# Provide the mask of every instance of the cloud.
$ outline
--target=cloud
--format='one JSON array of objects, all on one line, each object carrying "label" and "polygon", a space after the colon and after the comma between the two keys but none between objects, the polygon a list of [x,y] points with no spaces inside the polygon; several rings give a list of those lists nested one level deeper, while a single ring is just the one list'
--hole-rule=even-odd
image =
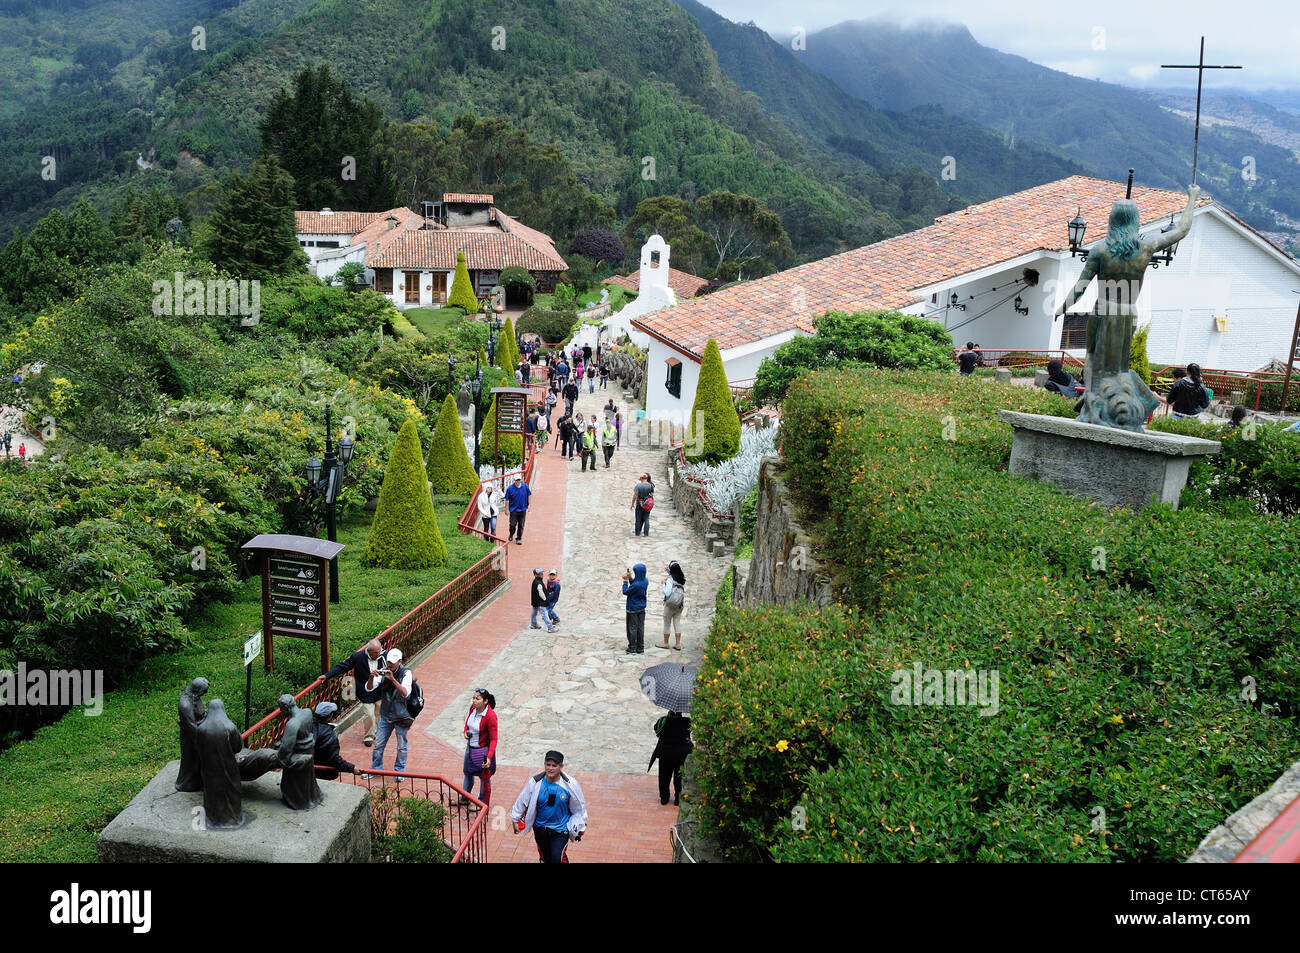
[{"label": "cloud", "polygon": [[1129,67],[1128,74],[1132,77],[1144,83],[1149,81],[1159,74],[1160,71],[1158,66],[1153,64],[1140,64]]}]

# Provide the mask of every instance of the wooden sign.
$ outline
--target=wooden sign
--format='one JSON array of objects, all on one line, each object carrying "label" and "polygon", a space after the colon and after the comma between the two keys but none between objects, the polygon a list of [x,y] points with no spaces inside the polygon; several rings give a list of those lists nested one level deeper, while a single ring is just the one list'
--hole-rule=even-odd
[{"label": "wooden sign", "polygon": [[497,432],[501,434],[523,434],[525,430],[525,419],[527,411],[527,401],[531,393],[531,389],[521,388],[494,388],[493,393],[497,401]]},{"label": "wooden sign", "polygon": [[261,557],[263,608],[263,630],[265,641],[265,668],[268,673],[274,670],[274,635],[309,639],[320,643],[322,675],[331,667],[328,626],[329,586],[329,563],[345,545],[307,537],[277,534],[263,534],[249,541],[241,549],[258,552]]}]

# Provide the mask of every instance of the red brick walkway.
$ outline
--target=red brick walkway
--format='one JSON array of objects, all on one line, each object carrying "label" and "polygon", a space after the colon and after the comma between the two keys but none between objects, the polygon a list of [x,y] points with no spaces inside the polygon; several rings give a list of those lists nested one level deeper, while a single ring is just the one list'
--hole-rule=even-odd
[{"label": "red brick walkway", "polygon": [[[522,545],[511,544],[508,563],[512,586],[414,671],[426,698],[425,726],[417,722],[409,737],[407,772],[437,774],[459,785],[464,748],[452,748],[421,730],[470,686],[478,685],[480,672],[527,627],[533,566],[562,566],[567,466],[554,451],[537,455],[532,486],[533,491]],[[582,842],[571,845],[568,854],[572,862],[671,862],[668,828],[677,821],[678,808],[658,804],[657,775],[587,774],[579,764],[566,764],[582,786],[588,802],[589,826]],[[513,834],[508,825],[508,811],[530,775],[542,770],[543,751],[538,751],[536,767],[501,767],[494,779],[487,853],[491,861],[538,862],[532,834]],[[362,746],[363,730],[360,721],[341,737],[343,756],[361,767],[370,765],[371,750]],[[394,735],[385,754],[385,767],[392,769],[396,743]],[[500,726],[503,735],[511,730],[507,721]],[[503,513],[498,531],[504,531],[506,519]],[[508,699],[498,699],[499,707],[505,707]]]}]

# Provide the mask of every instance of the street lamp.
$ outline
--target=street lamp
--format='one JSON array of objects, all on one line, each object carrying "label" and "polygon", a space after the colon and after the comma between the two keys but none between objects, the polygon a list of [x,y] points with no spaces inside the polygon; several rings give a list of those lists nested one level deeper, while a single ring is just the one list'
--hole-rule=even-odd
[{"label": "street lamp", "polygon": [[[1151,258],[1151,264],[1153,268],[1158,268],[1161,263],[1171,265],[1176,250],[1179,243],[1176,242],[1162,251],[1154,253]],[[1174,221],[1174,216],[1171,212],[1169,223],[1165,226],[1161,228],[1161,233],[1166,234],[1178,228]]]},{"label": "street lamp", "polygon": [[[325,410],[326,447],[323,461],[313,456],[305,466],[305,475],[309,491],[322,497],[326,507],[327,537],[331,542],[337,542],[336,521],[336,505],[347,464],[352,460],[355,446],[353,440],[345,436],[338,441],[337,454],[333,442],[331,406],[326,403]],[[330,563],[330,602],[339,603],[338,565],[336,556]]]},{"label": "street lamp", "polygon": [[1076,210],[1076,216],[1067,223],[1070,253],[1072,257],[1078,256],[1086,259],[1088,255],[1088,250],[1080,248],[1087,226],[1081,215],[1081,206]]},{"label": "street lamp", "polygon": [[476,474],[480,472],[481,465],[480,436],[482,424],[483,411],[480,403],[480,399],[483,387],[483,370],[476,356],[476,374],[471,380],[470,385],[473,398],[475,411],[474,422],[474,462]]}]

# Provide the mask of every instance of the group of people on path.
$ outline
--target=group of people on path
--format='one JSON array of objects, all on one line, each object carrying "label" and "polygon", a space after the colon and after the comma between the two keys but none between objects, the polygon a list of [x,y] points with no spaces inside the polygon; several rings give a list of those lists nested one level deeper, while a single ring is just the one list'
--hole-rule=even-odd
[{"label": "group of people on path", "polygon": [[[0,443],[2,443],[6,458],[10,457],[12,450],[12,433],[6,431],[0,439]],[[20,440],[19,447],[17,452],[20,463],[26,464],[28,461],[28,451],[25,442]]]}]

